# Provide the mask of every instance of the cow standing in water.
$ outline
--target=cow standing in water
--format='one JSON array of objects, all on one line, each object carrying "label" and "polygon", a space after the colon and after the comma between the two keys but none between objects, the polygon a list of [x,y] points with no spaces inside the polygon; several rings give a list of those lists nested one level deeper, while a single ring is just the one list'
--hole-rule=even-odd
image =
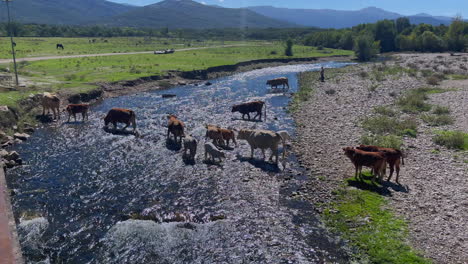
[{"label": "cow standing in water", "polygon": [[275,79],[269,80],[266,83],[266,84],[271,86],[271,88],[277,89],[279,85],[283,85],[282,86],[283,89],[287,87],[289,90],[289,83],[288,78],[284,77],[280,77]]},{"label": "cow standing in water", "polygon": [[76,114],[81,113],[82,115],[82,121],[86,120],[85,119],[85,117],[87,121],[88,119],[89,104],[71,104],[67,106],[66,110],[68,113],[68,121],[66,122],[70,122],[71,115],[72,116],[73,116],[76,123]]},{"label": "cow standing in water", "polygon": [[128,109],[118,108],[112,108],[108,113],[104,119],[105,123],[105,127],[107,127],[109,123],[113,124],[115,131],[117,128],[117,123],[123,123],[127,125],[121,130],[125,130],[131,123],[133,126],[133,132],[135,132],[136,128],[136,116],[134,112],[134,111]]},{"label": "cow standing in water", "polygon": [[[263,107],[266,103],[262,101],[252,101],[254,102],[242,103],[244,104],[234,105],[232,108],[232,112],[239,112],[243,115],[242,116],[243,121],[246,114],[249,120],[251,120],[250,115],[251,112],[258,113],[253,117],[253,121],[258,115],[261,122],[262,118],[262,111]],[[266,106],[265,108],[265,117],[266,115]]]},{"label": "cow standing in water", "polygon": [[167,116],[168,120],[168,125],[167,138],[168,140],[171,133],[174,135],[174,140],[177,144],[178,142],[177,138],[179,137],[180,139],[180,144],[182,141],[182,137],[184,137],[185,136],[184,131],[185,124],[181,121],[177,119],[177,116],[173,115],[169,115]]},{"label": "cow standing in water", "polygon": [[[267,149],[271,149],[272,153],[269,159],[271,161],[274,155],[276,156],[276,165],[279,161],[278,157],[279,155],[279,143],[285,141],[280,134],[273,131],[265,130],[254,130],[244,129],[239,131],[237,139],[246,140],[249,144],[251,148],[251,158],[253,158],[254,150],[258,148],[261,149],[263,155],[263,159],[266,160],[265,151]],[[285,157],[285,153],[283,150],[283,160]],[[282,148],[285,149],[285,146]]]},{"label": "cow standing in water", "polygon": [[54,117],[54,119],[60,119],[60,114],[59,110],[60,106],[60,100],[56,94],[49,93],[44,91],[42,99],[43,114],[42,112],[43,117],[46,113],[46,109],[47,110],[47,114],[49,114],[51,109],[52,110]]}]

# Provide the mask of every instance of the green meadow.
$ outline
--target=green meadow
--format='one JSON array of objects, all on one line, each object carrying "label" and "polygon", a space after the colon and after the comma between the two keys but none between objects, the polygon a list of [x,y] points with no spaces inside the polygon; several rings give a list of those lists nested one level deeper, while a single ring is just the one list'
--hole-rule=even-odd
[{"label": "green meadow", "polygon": [[[185,71],[205,69],[210,67],[235,64],[240,62],[261,59],[301,58],[306,57],[322,57],[334,55],[353,55],[351,51],[327,49],[319,50],[313,47],[299,46],[294,46],[294,57],[285,57],[283,44],[259,45],[254,44],[250,46],[229,47],[221,48],[214,48],[176,52],[172,54],[156,55],[150,54],[104,56],[45,60],[30,62],[19,62],[18,67],[20,77],[27,85],[22,96],[16,92],[0,93],[0,102],[13,100],[17,101],[31,93],[45,91],[57,91],[61,89],[69,89],[81,92],[95,88],[97,82],[111,82],[136,79],[141,77],[164,74],[167,70],[176,70]],[[7,67],[14,68],[10,65],[1,65],[0,67]]]},{"label": "green meadow", "polygon": [[[159,50],[172,48],[177,49],[184,48],[236,44],[241,42],[202,41],[167,38],[141,37],[87,38],[45,38],[23,37],[14,38],[16,45],[15,51],[18,58],[50,56],[63,56],[83,54],[114,53],[118,53],[135,52]],[[0,59],[11,59],[11,47],[9,38],[2,37],[0,40]],[[57,43],[64,44],[65,50],[55,48]]]}]

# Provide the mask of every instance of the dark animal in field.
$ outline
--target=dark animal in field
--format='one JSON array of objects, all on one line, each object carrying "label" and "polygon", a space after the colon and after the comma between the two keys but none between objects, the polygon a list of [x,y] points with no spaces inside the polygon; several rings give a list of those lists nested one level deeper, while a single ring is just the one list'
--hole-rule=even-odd
[{"label": "dark animal in field", "polygon": [[70,117],[73,116],[75,121],[76,121],[76,114],[81,113],[82,115],[82,121],[86,120],[85,119],[85,117],[87,121],[88,119],[89,104],[69,104],[66,109],[66,110],[68,113],[68,122],[70,122]]},{"label": "dark animal in field", "polygon": [[[278,159],[279,153],[278,148],[280,142],[283,142],[281,135],[273,131],[265,130],[254,130],[244,129],[239,131],[237,139],[246,140],[249,144],[251,148],[251,158],[253,158],[254,150],[258,148],[261,149],[263,155],[263,159],[266,160],[265,151],[267,149],[271,149],[272,152],[269,160],[272,160],[274,154],[276,157],[276,164],[278,164]],[[285,156],[285,152],[283,150],[283,160]]]},{"label": "dark animal in field", "polygon": [[385,173],[386,160],[384,154],[377,152],[368,152],[357,149],[351,147],[343,148],[345,154],[351,161],[355,167],[355,176],[357,179],[361,179],[362,173],[362,167],[364,166],[372,168],[375,174],[372,179],[373,183],[376,175],[380,181],[382,181]]},{"label": "dark animal in field", "polygon": [[207,142],[206,144],[205,142],[205,160],[208,160],[208,157],[210,157],[212,162],[215,162],[215,159],[220,159],[218,160],[222,161],[222,158],[226,158],[225,153],[220,150],[212,143],[211,142]]},{"label": "dark animal in field", "polygon": [[52,109],[54,115],[54,119],[60,119],[60,110],[59,112],[60,104],[60,100],[57,95],[51,93],[45,92],[43,94],[42,100],[43,114],[42,112],[43,117],[46,113],[46,109],[48,115]]},{"label": "dark animal in field", "polygon": [[378,152],[383,153],[385,157],[388,164],[390,168],[390,173],[389,177],[386,181],[390,181],[392,177],[394,171],[396,170],[396,182],[399,183],[400,161],[401,158],[401,164],[404,165],[404,159],[403,154],[400,150],[392,148],[384,148],[376,146],[364,145],[360,145],[357,149],[370,152]]},{"label": "dark animal in field", "polygon": [[106,128],[110,122],[111,123],[113,124],[115,131],[117,128],[117,123],[123,123],[127,125],[121,130],[125,130],[131,123],[133,127],[133,131],[137,130],[136,129],[136,116],[134,111],[128,109],[118,108],[112,108],[108,113],[104,119]]},{"label": "dark animal in field", "polygon": [[[262,101],[252,101],[254,102],[242,103],[244,104],[234,105],[232,108],[232,112],[238,112],[242,114],[242,118],[243,120],[246,114],[248,118],[248,120],[252,120],[250,118],[250,113],[252,113],[253,112],[257,114],[253,117],[253,121],[258,115],[261,122],[262,118],[262,111],[263,107],[266,103]],[[265,117],[266,115],[266,106],[265,108]]]},{"label": "dark animal in field", "polygon": [[266,84],[271,86],[271,88],[278,88],[279,85],[282,85],[283,90],[286,86],[289,90],[289,83],[288,78],[284,77],[279,77],[281,78],[277,78],[270,80],[267,81]]},{"label": "dark animal in field", "polygon": [[64,50],[64,48],[63,44],[56,44],[56,49],[60,49]]},{"label": "dark animal in field", "polygon": [[196,155],[197,149],[197,140],[190,135],[189,136],[185,136],[185,137],[183,140],[184,153],[183,156],[186,157],[187,157],[187,152],[188,150],[190,154],[188,157],[190,160],[194,160]]},{"label": "dark animal in field", "polygon": [[16,45],[16,42],[12,42],[13,47],[16,47],[17,43]]},{"label": "dark animal in field", "polygon": [[[167,116],[168,122],[167,139],[169,139],[170,134],[173,134],[174,136],[174,140],[177,144],[177,142],[182,142],[182,137],[184,137],[185,136],[184,131],[185,124],[181,121],[177,119],[177,116],[173,115],[169,115]],[[180,139],[180,141],[177,140],[178,136]]]}]

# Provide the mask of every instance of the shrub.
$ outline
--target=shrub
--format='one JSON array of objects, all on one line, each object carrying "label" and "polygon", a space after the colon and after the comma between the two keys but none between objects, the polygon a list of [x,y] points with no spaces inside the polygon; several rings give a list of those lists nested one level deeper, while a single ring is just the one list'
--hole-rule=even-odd
[{"label": "shrub", "polygon": [[68,75],[64,75],[64,79],[67,81],[75,80],[77,77],[77,75],[75,74],[66,74]]},{"label": "shrub", "polygon": [[288,39],[285,44],[285,55],[288,56],[293,56],[293,44],[294,44],[292,39]]},{"label": "shrub", "polygon": [[433,75],[434,76],[430,76],[426,79],[427,83],[427,84],[432,85],[439,85],[441,80],[435,76]]},{"label": "shrub", "polygon": [[439,115],[446,115],[451,113],[449,112],[451,112],[449,108],[444,106],[436,106],[433,111],[434,114]]},{"label": "shrub", "polygon": [[324,92],[328,95],[334,95],[336,92],[337,91],[333,89],[329,89]]},{"label": "shrub", "polygon": [[390,117],[386,116],[378,116],[365,119],[362,124],[364,129],[374,134],[383,135],[388,134],[403,135],[404,130],[410,129],[416,131],[418,125],[415,120],[409,119],[401,120],[401,121],[395,118]]},{"label": "shrub", "polygon": [[388,135],[384,136],[380,135],[365,135],[367,136],[362,136],[360,142],[365,145],[373,145],[382,147],[400,149],[402,144],[402,141],[400,137],[395,135]]},{"label": "shrub", "polygon": [[426,115],[422,115],[421,118],[424,122],[428,123],[428,125],[433,126],[438,126],[449,125],[454,123],[454,119],[449,115],[434,115],[424,114]]},{"label": "shrub", "polygon": [[426,112],[431,110],[431,105],[424,102],[427,98],[426,94],[417,91],[413,91],[402,97],[397,101],[397,104],[401,107],[404,112],[409,113]]},{"label": "shrub", "polygon": [[272,51],[271,50],[270,55],[276,55],[279,53],[276,51]]},{"label": "shrub", "polygon": [[374,112],[378,114],[390,117],[392,117],[396,116],[397,112],[389,107],[385,106],[378,106],[374,108]]},{"label": "shrub", "polygon": [[434,143],[444,146],[451,149],[468,150],[468,134],[460,131],[441,131],[437,133],[437,134],[433,139]]},{"label": "shrub", "polygon": [[362,70],[359,74],[359,75],[361,78],[365,78],[369,77],[369,74],[367,72],[363,71]]}]

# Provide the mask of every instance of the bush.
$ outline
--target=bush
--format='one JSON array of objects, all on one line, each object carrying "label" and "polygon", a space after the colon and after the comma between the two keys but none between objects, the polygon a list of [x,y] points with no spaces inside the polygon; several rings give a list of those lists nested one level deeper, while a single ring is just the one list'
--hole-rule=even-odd
[{"label": "bush", "polygon": [[468,150],[468,134],[460,131],[441,131],[437,133],[437,134],[433,139],[434,143],[451,149]]},{"label": "bush", "polygon": [[374,112],[381,115],[385,116],[392,117],[396,116],[397,112],[389,107],[385,106],[378,106],[374,108]]},{"label": "bush", "polygon": [[368,145],[373,145],[382,147],[400,149],[403,142],[399,136],[393,135],[382,136],[377,135],[373,135],[371,136],[365,136],[361,137],[361,141],[360,139],[361,144]]},{"label": "bush", "polygon": [[432,85],[439,85],[441,80],[437,77],[433,75],[431,76],[429,76],[426,80],[427,84]]},{"label": "bush", "polygon": [[276,51],[272,51],[271,50],[270,55],[276,55],[279,53]]},{"label": "bush", "polygon": [[427,96],[422,93],[412,92],[401,98],[396,103],[402,108],[403,112],[409,113],[426,112],[431,110],[431,105],[424,102],[427,98]]},{"label": "bush", "polygon": [[328,89],[330,90],[326,90],[325,93],[328,95],[334,95],[336,92],[336,90],[332,89]]},{"label": "bush", "polygon": [[375,43],[372,37],[365,35],[356,38],[354,46],[354,50],[357,58],[360,61],[369,61],[374,57],[375,57],[378,52],[379,48],[379,45]]},{"label": "bush", "polygon": [[386,116],[378,116],[365,119],[362,124],[364,129],[374,134],[381,135],[389,134],[402,135],[404,134],[404,131],[408,129],[416,131],[418,125],[415,120],[410,119],[400,120]]},{"label": "bush", "polygon": [[68,75],[64,75],[64,79],[67,81],[69,81],[77,79],[77,75],[75,74],[66,74]]},{"label": "bush", "polygon": [[293,44],[294,44],[292,39],[288,39],[286,42],[285,47],[285,55],[288,56],[293,56]]},{"label": "bush", "polygon": [[450,114],[451,111],[450,110],[448,107],[440,106],[436,106],[433,111],[434,114],[439,115],[445,115]]},{"label": "bush", "polygon": [[367,72],[363,71],[362,70],[359,74],[359,75],[361,78],[365,78],[369,77],[369,74]]},{"label": "bush", "polygon": [[454,119],[451,116],[447,115],[434,115],[424,114],[426,115],[422,115],[421,118],[424,122],[428,123],[428,125],[433,126],[438,126],[449,125],[454,123]]}]

